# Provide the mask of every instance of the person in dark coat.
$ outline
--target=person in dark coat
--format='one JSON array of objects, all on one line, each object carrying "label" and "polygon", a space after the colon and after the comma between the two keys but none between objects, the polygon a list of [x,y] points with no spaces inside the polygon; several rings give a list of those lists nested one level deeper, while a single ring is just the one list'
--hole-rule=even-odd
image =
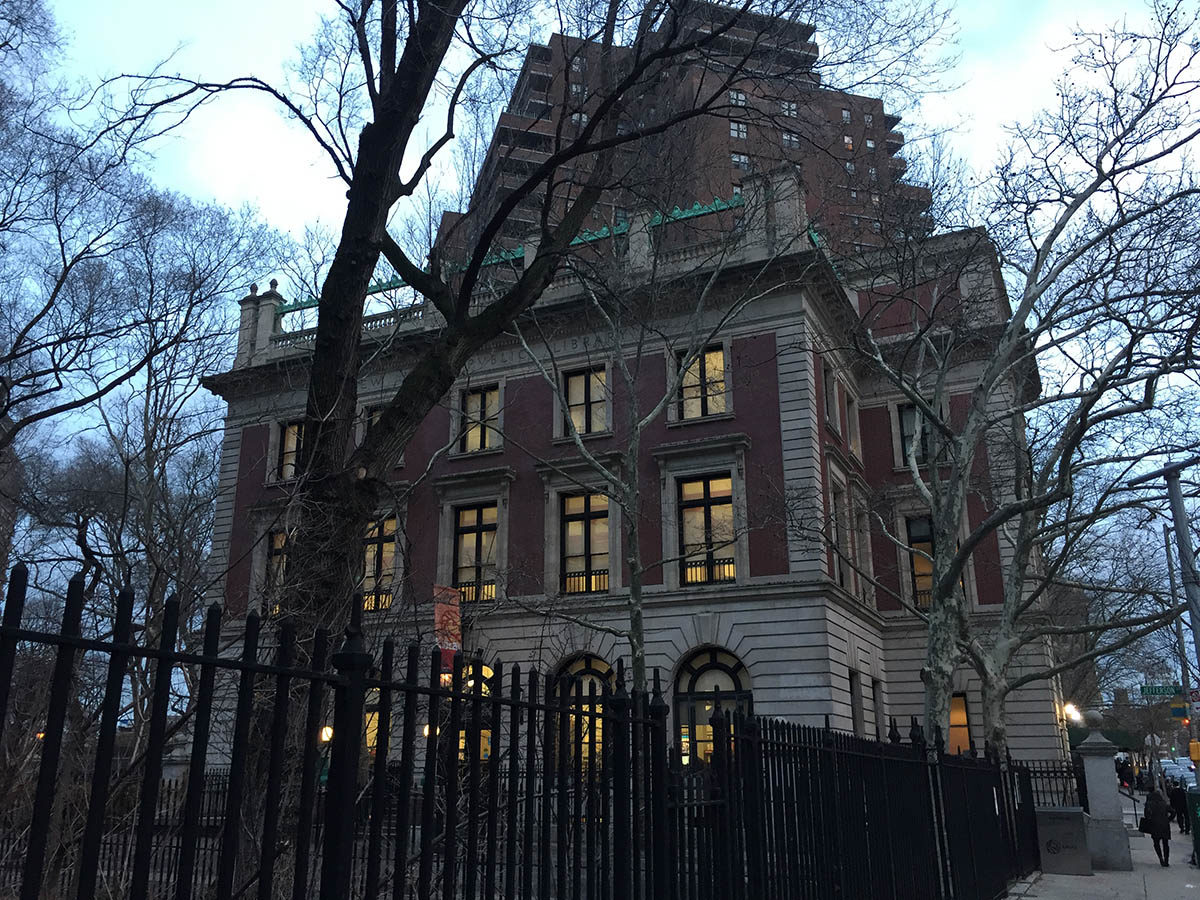
[{"label": "person in dark coat", "polygon": [[1169,850],[1171,833],[1169,818],[1170,811],[1166,800],[1158,790],[1152,790],[1147,797],[1144,812],[1148,828],[1147,832],[1152,839],[1155,851],[1162,866],[1166,868],[1169,864]]},{"label": "person in dark coat", "polygon": [[1169,792],[1168,797],[1175,816],[1175,821],[1179,826],[1181,834],[1190,834],[1190,824],[1187,812],[1187,794],[1183,783],[1177,783]]}]

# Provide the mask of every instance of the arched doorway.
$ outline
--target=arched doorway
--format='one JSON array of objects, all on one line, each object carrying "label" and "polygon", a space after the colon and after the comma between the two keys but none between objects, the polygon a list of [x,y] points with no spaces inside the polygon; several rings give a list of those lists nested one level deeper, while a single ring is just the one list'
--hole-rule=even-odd
[{"label": "arched doorway", "polygon": [[747,714],[752,713],[752,698],[749,676],[742,662],[730,652],[719,648],[705,648],[690,655],[680,667],[675,680],[674,705],[677,738],[681,763],[686,764],[697,761],[708,763],[713,751],[713,737],[710,719],[718,706],[726,715],[735,710]]}]

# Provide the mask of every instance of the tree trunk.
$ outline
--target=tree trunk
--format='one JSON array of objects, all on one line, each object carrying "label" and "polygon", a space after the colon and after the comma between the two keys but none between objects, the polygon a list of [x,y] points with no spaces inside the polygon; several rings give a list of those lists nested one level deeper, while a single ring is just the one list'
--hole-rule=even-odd
[{"label": "tree trunk", "polygon": [[629,598],[629,642],[633,683],[634,690],[646,690],[646,675],[642,584],[643,570],[640,546],[640,518],[638,514],[640,499],[640,490],[637,484],[637,467],[626,466],[626,471],[633,473],[633,481],[627,481],[625,526],[626,556],[630,573]]},{"label": "tree trunk", "polygon": [[1007,754],[1007,727],[1005,717],[1005,704],[1007,693],[1007,685],[1002,677],[988,674],[982,676],[981,692],[982,696],[982,710],[985,740],[990,749],[1002,758]]},{"label": "tree trunk", "polygon": [[940,734],[944,739],[948,732],[954,672],[960,659],[960,654],[955,636],[959,631],[957,619],[960,615],[957,597],[938,598],[935,594],[929,614],[928,641],[925,665],[921,668],[921,679],[925,688],[925,708],[924,731],[926,740],[932,746]]}]

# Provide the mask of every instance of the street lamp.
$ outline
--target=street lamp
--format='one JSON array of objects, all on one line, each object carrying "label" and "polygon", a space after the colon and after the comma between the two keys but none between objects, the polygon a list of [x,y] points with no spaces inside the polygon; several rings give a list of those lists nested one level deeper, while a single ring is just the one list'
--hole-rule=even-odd
[{"label": "street lamp", "polygon": [[334,730],[332,726],[326,725],[321,728],[319,734],[319,740],[323,743],[328,743],[333,739]]},{"label": "street lamp", "polygon": [[1166,483],[1174,527],[1175,537],[1185,595],[1187,599],[1190,625],[1196,650],[1200,653],[1200,578],[1198,578],[1183,495],[1180,483],[1180,471],[1200,461],[1200,455],[1180,462],[1171,464],[1141,476],[1130,482],[1128,486],[1133,487],[1162,476]]},{"label": "street lamp", "polygon": [[1079,723],[1083,721],[1083,716],[1082,714],[1075,704],[1069,702],[1064,705],[1063,710],[1064,715],[1072,721],[1076,723]]}]

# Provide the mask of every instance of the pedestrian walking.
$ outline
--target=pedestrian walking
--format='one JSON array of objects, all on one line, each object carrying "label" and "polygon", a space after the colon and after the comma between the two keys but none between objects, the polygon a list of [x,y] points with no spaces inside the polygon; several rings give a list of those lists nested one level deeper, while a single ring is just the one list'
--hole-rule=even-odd
[{"label": "pedestrian walking", "polygon": [[1167,801],[1158,790],[1152,790],[1147,797],[1143,817],[1138,829],[1150,836],[1161,866],[1165,867],[1169,866],[1169,852],[1171,832],[1169,818],[1170,811]]},{"label": "pedestrian walking", "polygon": [[1183,784],[1179,783],[1170,790],[1168,797],[1181,833],[1186,835],[1190,833],[1191,828],[1187,810],[1187,793]]}]

